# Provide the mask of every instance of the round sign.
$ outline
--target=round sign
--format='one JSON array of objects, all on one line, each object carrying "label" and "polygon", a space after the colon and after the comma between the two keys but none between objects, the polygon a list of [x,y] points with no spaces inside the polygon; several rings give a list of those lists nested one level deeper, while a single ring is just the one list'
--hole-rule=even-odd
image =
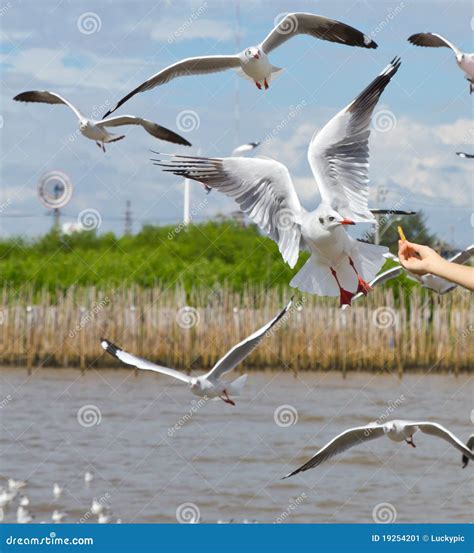
[{"label": "round sign", "polygon": [[57,170],[53,170],[42,175],[38,185],[38,197],[43,206],[49,209],[58,209],[63,207],[71,200],[73,192],[73,185],[68,175],[61,171]]}]

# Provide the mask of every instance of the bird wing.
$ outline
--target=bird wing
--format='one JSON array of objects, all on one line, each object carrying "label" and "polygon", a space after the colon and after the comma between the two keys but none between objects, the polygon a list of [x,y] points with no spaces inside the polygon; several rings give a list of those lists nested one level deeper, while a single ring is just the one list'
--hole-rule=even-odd
[{"label": "bird wing", "polygon": [[377,48],[377,44],[369,37],[356,29],[344,23],[321,16],[313,14],[300,12],[300,13],[288,13],[273,30],[269,34],[259,46],[267,54],[294,36],[301,34],[310,35],[315,38],[348,45],[369,48]]},{"label": "bird wing", "polygon": [[459,264],[465,264],[471,257],[474,253],[474,245],[470,245],[464,250],[456,254],[448,260],[451,262]]},{"label": "bird wing", "polygon": [[368,141],[370,134],[369,126],[374,109],[382,93],[400,66],[400,58],[395,58],[372,82],[357,98],[328,122],[321,131],[315,133],[308,148],[308,158],[324,203],[329,205],[344,217],[361,222],[376,222],[368,207],[368,184],[369,152]]},{"label": "bird wing", "polygon": [[463,158],[473,159],[474,158],[474,154],[464,153],[466,152],[456,152],[456,155]]},{"label": "bird wing", "polygon": [[190,383],[191,379],[190,377],[176,370],[157,365],[147,360],[124,351],[117,346],[106,339],[102,338],[101,341],[101,345],[104,350],[124,363],[135,367],[139,369],[149,370],[170,376],[187,383]]},{"label": "bird wing", "polygon": [[109,115],[128,100],[136,94],[149,90],[157,86],[165,84],[178,77],[184,76],[213,73],[223,71],[232,68],[236,68],[240,67],[240,59],[238,55],[218,56],[206,56],[187,58],[169,66],[152,76],[125,96],[110,110],[106,113],[104,117]]},{"label": "bird wing", "polygon": [[409,42],[415,45],[425,47],[447,47],[452,49],[457,56],[462,55],[462,52],[452,43],[440,35],[435,33],[431,33],[419,33],[411,35],[408,39]]},{"label": "bird wing", "polygon": [[[371,288],[372,288],[394,278],[398,277],[402,272],[403,268],[400,266],[395,266],[377,275],[369,284]],[[352,298],[351,303],[358,299],[364,295],[362,292],[359,292]],[[350,307],[349,305],[343,305],[342,308],[343,309]]]},{"label": "bird wing", "polygon": [[421,432],[441,438],[448,442],[460,451],[471,460],[474,460],[474,454],[461,440],[441,425],[433,422],[414,422],[406,425],[408,427],[417,427]]},{"label": "bird wing", "polygon": [[27,91],[22,93],[21,93],[14,97],[13,100],[23,102],[33,102],[37,103],[58,104],[63,104],[68,106],[75,114],[79,120],[86,118],[77,108],[66,99],[58,94],[52,92],[46,91]]},{"label": "bird wing", "polygon": [[297,263],[301,234],[299,219],[302,209],[288,170],[286,166],[274,160],[259,157],[253,158],[238,157],[222,158],[208,158],[173,155],[168,161],[154,159],[155,164],[163,167],[165,172],[171,172],[178,176],[193,179],[221,192],[235,200],[245,214],[277,243],[283,259],[292,267]]},{"label": "bird wing", "polygon": [[206,378],[217,381],[225,374],[231,371],[247,357],[257,346],[274,325],[276,325],[280,320],[288,312],[293,302],[290,300],[283,310],[270,321],[263,326],[258,330],[230,349],[214,366],[205,376]]},{"label": "bird wing", "polygon": [[344,431],[333,439],[327,444],[314,456],[306,463],[294,471],[286,475],[284,478],[287,478],[296,474],[318,466],[325,461],[360,443],[380,437],[384,435],[384,430],[383,425],[374,425],[376,424],[362,427],[357,427]]},{"label": "bird wing", "polygon": [[101,127],[113,127],[125,125],[140,125],[150,134],[156,138],[178,144],[191,146],[191,144],[185,139],[179,135],[168,129],[145,119],[129,115],[110,117],[96,123],[96,126]]}]

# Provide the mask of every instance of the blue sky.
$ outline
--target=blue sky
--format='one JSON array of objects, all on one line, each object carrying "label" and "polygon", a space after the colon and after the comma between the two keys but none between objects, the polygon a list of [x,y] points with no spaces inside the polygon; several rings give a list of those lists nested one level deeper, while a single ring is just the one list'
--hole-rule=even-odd
[{"label": "blue sky", "polygon": [[[224,157],[239,143],[258,140],[263,142],[258,153],[287,163],[305,207],[315,207],[319,197],[305,155],[311,134],[351,101],[396,54],[402,57],[402,67],[385,92],[376,111],[388,117],[388,129],[374,130],[371,137],[371,205],[376,205],[375,192],[377,184],[387,189],[384,205],[424,210],[431,229],[460,247],[472,242],[472,162],[455,157],[455,150],[473,151],[472,101],[467,84],[449,49],[417,49],[405,40],[412,32],[435,31],[448,37],[465,51],[472,51],[472,6],[470,1],[331,1],[240,1],[240,33],[237,38],[237,2],[191,1],[17,1],[11,0],[0,7],[0,59],[1,76],[0,131],[1,149],[0,232],[4,235],[36,235],[46,232],[52,223],[36,199],[36,185],[42,173],[58,168],[68,174],[76,186],[64,220],[74,221],[83,209],[96,209],[102,217],[101,231],[122,232],[125,201],[131,200],[136,232],[144,222],[159,224],[178,222],[182,214],[182,183],[150,164],[150,149],[168,152],[192,151],[155,140],[140,128],[126,128],[127,139],[108,146],[106,154],[78,133],[75,118],[66,107],[11,102],[12,97],[23,90],[46,89],[63,94],[87,114],[100,116],[117,100],[149,76],[181,58],[201,54],[230,53],[263,40],[280,14],[290,11],[308,11],[341,20],[371,35],[379,45],[377,51],[346,47],[301,36],[291,40],[271,54],[273,64],[286,69],[264,94],[232,71],[208,76],[183,78],[136,96],[118,111],[145,117],[176,130],[183,112],[193,111],[194,130],[180,133],[193,143],[193,152]],[[234,202],[214,192],[202,208],[203,192],[198,182],[192,185],[192,202],[202,219],[235,210]],[[29,218],[15,217],[22,214],[34,215]]]}]

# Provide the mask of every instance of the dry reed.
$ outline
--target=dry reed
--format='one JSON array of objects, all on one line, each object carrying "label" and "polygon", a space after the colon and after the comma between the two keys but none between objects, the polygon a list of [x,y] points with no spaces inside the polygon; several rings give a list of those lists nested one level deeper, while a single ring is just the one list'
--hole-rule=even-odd
[{"label": "dry reed", "polygon": [[[6,288],[2,290],[2,307],[0,311],[0,363],[8,365],[79,367],[118,366],[111,357],[102,352],[98,339],[104,336],[133,352],[165,365],[183,368],[207,369],[234,344],[254,331],[274,316],[285,303],[281,290],[249,289],[238,295],[224,288],[213,290],[198,289],[186,295],[182,288],[166,289],[157,287],[146,289],[131,287],[106,291],[93,288],[71,288],[66,292],[33,294],[33,290],[22,289],[20,293]],[[410,295],[408,304],[402,297],[396,301],[391,289],[378,289],[343,312],[337,307],[337,300],[307,296],[297,299],[288,315],[240,368],[285,368],[289,370],[399,370],[420,368],[438,371],[452,370],[456,372],[472,367],[474,354],[470,342],[473,332],[469,293],[459,290],[440,298],[415,288]]]}]

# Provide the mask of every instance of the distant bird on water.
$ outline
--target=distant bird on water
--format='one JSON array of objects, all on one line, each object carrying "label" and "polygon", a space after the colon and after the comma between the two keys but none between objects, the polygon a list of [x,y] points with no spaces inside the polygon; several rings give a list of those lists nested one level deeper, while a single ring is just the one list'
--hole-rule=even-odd
[{"label": "distant bird on water", "polygon": [[101,345],[103,349],[124,363],[140,369],[149,370],[170,376],[187,384],[194,395],[211,399],[220,399],[231,405],[236,405],[230,396],[239,396],[248,376],[243,375],[231,382],[223,380],[224,375],[231,371],[249,355],[269,332],[281,319],[289,309],[292,304],[291,300],[284,309],[273,319],[251,335],[228,351],[214,366],[209,372],[201,376],[193,377],[173,369],[157,365],[147,360],[126,352],[106,339],[101,339]]},{"label": "distant bird on water", "polygon": [[105,114],[105,118],[135,95],[167,83],[176,78],[184,76],[199,75],[220,72],[230,69],[238,70],[241,75],[254,82],[258,89],[268,89],[271,77],[283,69],[272,65],[268,57],[269,53],[290,39],[298,35],[309,35],[315,38],[347,45],[372,49],[377,48],[377,44],[369,37],[358,30],[344,23],[318,15],[300,12],[287,14],[274,28],[264,40],[257,45],[249,47],[237,54],[231,55],[221,55],[201,56],[183,59],[169,66],[152,76],[125,96],[110,110]]},{"label": "distant bird on water", "polygon": [[138,125],[144,128],[149,134],[158,139],[177,144],[190,146],[191,144],[181,136],[166,128],[145,119],[129,115],[120,116],[107,118],[100,121],[88,118],[66,99],[58,94],[47,91],[27,91],[19,94],[12,99],[16,101],[53,104],[63,104],[69,107],[76,116],[79,121],[79,129],[82,135],[92,140],[96,141],[97,146],[101,148],[105,153],[105,144],[115,142],[124,138],[126,135],[119,135],[111,133],[106,129],[109,127],[115,127],[127,125]]}]

